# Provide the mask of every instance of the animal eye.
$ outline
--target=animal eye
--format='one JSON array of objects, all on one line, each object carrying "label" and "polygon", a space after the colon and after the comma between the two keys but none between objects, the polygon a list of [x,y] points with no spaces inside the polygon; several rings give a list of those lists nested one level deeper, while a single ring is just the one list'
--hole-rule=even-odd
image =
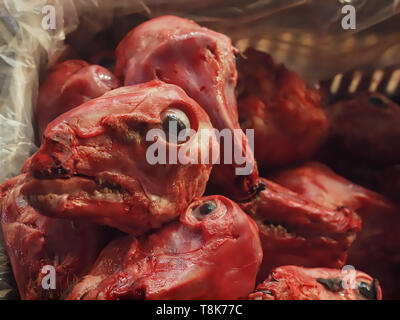
[{"label": "animal eye", "polygon": [[323,285],[329,290],[333,292],[338,292],[342,290],[342,280],[338,278],[328,278],[326,279],[322,278],[318,278],[317,281],[318,282]]},{"label": "animal eye", "polygon": [[376,278],[371,285],[365,282],[360,282],[358,288],[359,293],[369,300],[377,300],[377,289]]},{"label": "animal eye", "polygon": [[213,201],[208,201],[204,203],[195,208],[192,213],[194,214],[192,215],[198,219],[198,220],[202,220],[205,216],[213,212],[217,207],[216,203]]},{"label": "animal eye", "polygon": [[368,99],[370,104],[378,108],[385,108],[386,106],[385,100],[384,102],[380,97],[371,97]]},{"label": "animal eye", "polygon": [[186,114],[182,110],[175,108],[170,108],[164,112],[161,116],[162,124],[163,129],[166,134],[167,140],[170,142],[176,142],[174,143],[185,142],[178,140],[179,133],[183,130],[190,129],[190,121]]}]

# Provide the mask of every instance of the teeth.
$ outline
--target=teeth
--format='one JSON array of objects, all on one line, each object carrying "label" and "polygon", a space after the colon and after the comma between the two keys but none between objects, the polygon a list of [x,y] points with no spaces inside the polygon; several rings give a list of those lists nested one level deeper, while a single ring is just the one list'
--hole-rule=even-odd
[{"label": "teeth", "polygon": [[93,178],[97,185],[96,189],[89,191],[77,190],[73,190],[69,192],[60,194],[48,193],[49,194],[27,195],[24,200],[32,204],[39,202],[50,204],[55,204],[61,201],[74,201],[77,199],[85,200],[83,199],[89,199],[92,197],[100,201],[104,201],[119,202],[123,201],[125,194],[128,192],[119,185],[106,180],[102,178]]},{"label": "teeth", "polygon": [[45,195],[37,195],[36,197],[38,201],[51,201],[51,200],[56,198],[58,196],[54,194],[47,194]]},{"label": "teeth", "polygon": [[51,209],[49,210],[57,210],[65,205],[65,204],[68,200],[68,195],[64,194],[60,195],[61,194],[57,194],[49,193],[51,194],[46,194],[32,195],[27,197],[28,202],[32,205],[40,203],[41,204],[46,205],[44,206]]},{"label": "teeth", "polygon": [[112,191],[108,188],[106,187],[100,190],[102,191],[100,192],[105,193],[111,193]]},{"label": "teeth", "polygon": [[105,187],[99,190],[99,192],[106,194],[121,194],[121,191],[118,189],[114,189],[107,187]]},{"label": "teeth", "polygon": [[[120,188],[120,186],[119,185],[114,183],[110,181],[105,180],[102,178],[95,178],[96,183],[101,187],[104,185],[106,185],[106,186],[102,188],[105,190],[111,189],[109,188],[116,189]],[[109,191],[105,191],[107,192]]]},{"label": "teeth", "polygon": [[102,193],[97,190],[94,190],[93,195],[95,197],[101,197]]},{"label": "teeth", "polygon": [[102,189],[101,192],[108,193],[113,193],[113,190],[106,187]]},{"label": "teeth", "polygon": [[99,200],[118,201],[122,201],[123,199],[122,195],[119,193],[114,193],[110,191],[111,192],[104,192],[104,189],[100,190],[102,191],[95,190],[93,193],[93,198],[95,198]]}]

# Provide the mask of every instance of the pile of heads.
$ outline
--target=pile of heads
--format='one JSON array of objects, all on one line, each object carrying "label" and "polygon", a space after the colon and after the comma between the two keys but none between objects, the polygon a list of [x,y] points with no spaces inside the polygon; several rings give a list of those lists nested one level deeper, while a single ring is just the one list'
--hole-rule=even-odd
[{"label": "pile of heads", "polygon": [[[108,69],[79,60],[68,60],[52,68],[41,86],[35,111],[40,149],[25,162],[20,175],[5,182],[0,188],[1,227],[21,299],[374,299],[382,299],[381,287],[375,277],[380,279],[384,294],[393,297],[400,292],[400,281],[394,273],[400,264],[399,207],[396,203],[400,180],[392,177],[390,183],[397,186],[397,194],[390,188],[389,198],[351,182],[315,160],[329,159],[337,164],[351,154],[346,152],[340,157],[326,156],[336,148],[335,142],[340,135],[343,147],[373,159],[376,152],[382,160],[395,159],[390,143],[396,139],[400,125],[383,125],[384,111],[396,122],[400,111],[384,100],[385,107],[355,103],[324,108],[319,92],[309,87],[299,75],[274,62],[269,55],[250,49],[239,55],[227,36],[200,26],[192,21],[173,16],[163,16],[144,22],[129,32],[115,50],[116,68]],[[44,268],[50,266],[55,270],[55,288],[43,288]],[[341,269],[348,263],[372,275],[355,270],[351,280]],[[369,135],[368,120],[381,126],[380,134]],[[254,151],[245,133],[247,129],[254,129]],[[149,150],[158,159],[165,157],[165,162],[149,161]],[[365,120],[356,116],[357,109],[365,109]],[[228,134],[222,139],[217,134],[222,131]],[[180,133],[191,131],[190,135],[182,137]],[[216,157],[219,161],[200,161]],[[356,129],[351,121],[360,122]]]}]

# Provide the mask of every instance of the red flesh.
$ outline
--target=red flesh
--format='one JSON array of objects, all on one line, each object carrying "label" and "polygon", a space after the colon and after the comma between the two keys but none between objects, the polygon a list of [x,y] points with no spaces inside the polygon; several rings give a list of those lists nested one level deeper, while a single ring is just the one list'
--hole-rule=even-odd
[{"label": "red flesh", "polygon": [[307,87],[305,80],[295,73],[287,69],[284,65],[276,64],[268,54],[248,48],[239,59],[238,66],[239,75],[238,94],[239,117],[241,126],[243,130],[251,128],[255,129],[255,157],[260,168],[267,169],[279,167],[309,159],[324,140],[328,127],[327,119],[321,105],[321,98],[318,92]]},{"label": "red flesh", "polygon": [[[249,295],[249,299],[254,300],[365,300],[367,299],[382,300],[382,293],[378,282],[365,273],[354,270],[354,276],[340,270],[323,268],[307,268],[295,266],[283,266],[274,269],[264,282],[258,285],[255,292]],[[326,285],[330,283],[333,279],[334,286]],[[343,289],[342,281],[346,284]]]},{"label": "red flesh", "polygon": [[364,93],[351,100],[343,101],[331,106],[327,110],[328,116],[331,124],[328,144],[327,149],[334,160],[338,149],[343,151],[339,155],[351,156],[360,161],[364,161],[372,165],[383,166],[398,165],[400,162],[400,150],[399,146],[400,136],[400,106],[378,93]]},{"label": "red flesh", "polygon": [[[180,217],[179,221],[172,222],[160,230],[148,236],[137,238],[130,236],[116,240],[108,245],[102,252],[92,270],[74,289],[68,299],[229,299],[235,299],[247,296],[254,287],[256,275],[262,258],[262,252],[256,224],[233,202],[221,196],[210,196],[194,201]],[[199,215],[195,209],[209,201],[214,201],[216,208],[206,215]]]},{"label": "red flesh", "polygon": [[39,150],[28,162],[29,168],[24,167],[34,178],[24,186],[23,191],[31,205],[44,214],[53,217],[72,219],[80,218],[102,224],[108,225],[129,233],[140,234],[172,220],[189,205],[194,198],[202,195],[211,170],[211,164],[150,164],[146,156],[147,149],[153,142],[146,141],[146,134],[149,129],[161,127],[161,114],[170,107],[179,108],[189,117],[192,129],[197,130],[194,139],[178,145],[159,139],[168,152],[170,148],[180,149],[184,146],[190,151],[207,154],[217,147],[214,139],[211,144],[200,139],[199,129],[208,129],[212,128],[206,113],[178,87],[158,81],[153,81],[145,84],[120,88],[109,92],[101,97],[91,100],[59,117],[49,124],[44,134],[44,140]]},{"label": "red flesh", "polygon": [[[61,299],[69,289],[83,276],[89,271],[98,254],[103,247],[107,238],[106,230],[102,227],[79,221],[70,221],[45,217],[29,206],[25,198],[21,193],[21,188],[26,179],[26,175],[20,175],[4,183],[0,188],[1,198],[1,223],[4,240],[13,271],[18,287],[21,299]],[[50,265],[55,267],[56,275],[56,290],[44,290],[41,281],[46,274],[41,272],[44,265]]]},{"label": "red flesh", "polygon": [[93,98],[99,97],[106,92],[120,86],[118,79],[109,70],[97,65],[90,65],[82,60],[68,60],[53,67],[40,88],[35,113],[38,126],[39,137],[41,138],[47,125],[58,116],[68,111]]},{"label": "red flesh", "polygon": [[361,228],[361,220],[354,211],[346,208],[328,209],[266,179],[261,180],[266,185],[266,189],[262,191],[250,202],[241,204],[242,209],[248,213],[258,224],[264,257],[258,279],[263,279],[274,268],[281,265],[293,264],[309,267],[319,267],[339,268],[343,266],[346,260],[348,250]]},{"label": "red flesh", "polygon": [[329,209],[334,209],[338,207],[345,207],[355,211],[359,214],[363,222],[363,228],[349,251],[348,263],[378,278],[381,284],[386,298],[399,298],[400,283],[398,272],[400,265],[400,236],[398,231],[400,227],[400,207],[383,196],[355,184],[336,174],[324,165],[317,163],[309,163],[297,168],[283,171],[275,176],[273,180],[301,195],[307,199],[312,200]]},{"label": "red flesh", "polygon": [[[233,165],[216,165],[213,170],[212,179],[224,193],[237,200],[248,199],[257,190],[257,183],[258,173],[252,150],[247,143],[244,133],[240,130],[236,100],[234,92],[237,78],[234,56],[236,50],[232,45],[230,39],[224,35],[208,29],[201,27],[192,21],[173,16],[164,16],[153,19],[142,24],[130,31],[120,43],[116,50],[116,65],[115,72],[117,76],[124,79],[125,85],[140,83],[156,79],[175,84],[184,89],[186,93],[200,104],[208,114],[214,127],[219,130],[227,129],[231,130],[238,129],[238,135],[233,138],[233,145],[245,159],[251,169],[249,175],[237,175],[235,169],[242,166],[233,161]],[[226,156],[221,147],[221,164]]]}]

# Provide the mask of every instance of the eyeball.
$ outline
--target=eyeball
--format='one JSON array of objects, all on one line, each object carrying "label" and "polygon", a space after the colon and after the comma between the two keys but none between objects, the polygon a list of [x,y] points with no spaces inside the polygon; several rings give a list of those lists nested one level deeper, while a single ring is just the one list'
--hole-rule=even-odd
[{"label": "eyeball", "polygon": [[181,109],[175,108],[170,108],[162,113],[161,117],[162,123],[162,127],[166,135],[166,137],[169,142],[173,142],[180,143],[185,141],[179,141],[178,138],[179,135],[182,130],[187,130],[191,128],[190,121],[188,117]]},{"label": "eyeball", "polygon": [[375,96],[376,97],[370,97],[368,100],[371,105],[378,108],[383,108],[387,107],[386,103],[379,97]]},{"label": "eyeball", "polygon": [[217,207],[216,203],[215,202],[211,200],[204,203],[203,203],[195,208],[192,212],[192,214],[196,219],[200,220],[204,219],[204,217],[213,212]]},{"label": "eyeball", "polygon": [[365,282],[360,282],[358,288],[359,293],[363,296],[369,300],[376,300],[378,299],[377,294],[377,283],[376,279],[374,279],[372,284],[369,284]]}]

